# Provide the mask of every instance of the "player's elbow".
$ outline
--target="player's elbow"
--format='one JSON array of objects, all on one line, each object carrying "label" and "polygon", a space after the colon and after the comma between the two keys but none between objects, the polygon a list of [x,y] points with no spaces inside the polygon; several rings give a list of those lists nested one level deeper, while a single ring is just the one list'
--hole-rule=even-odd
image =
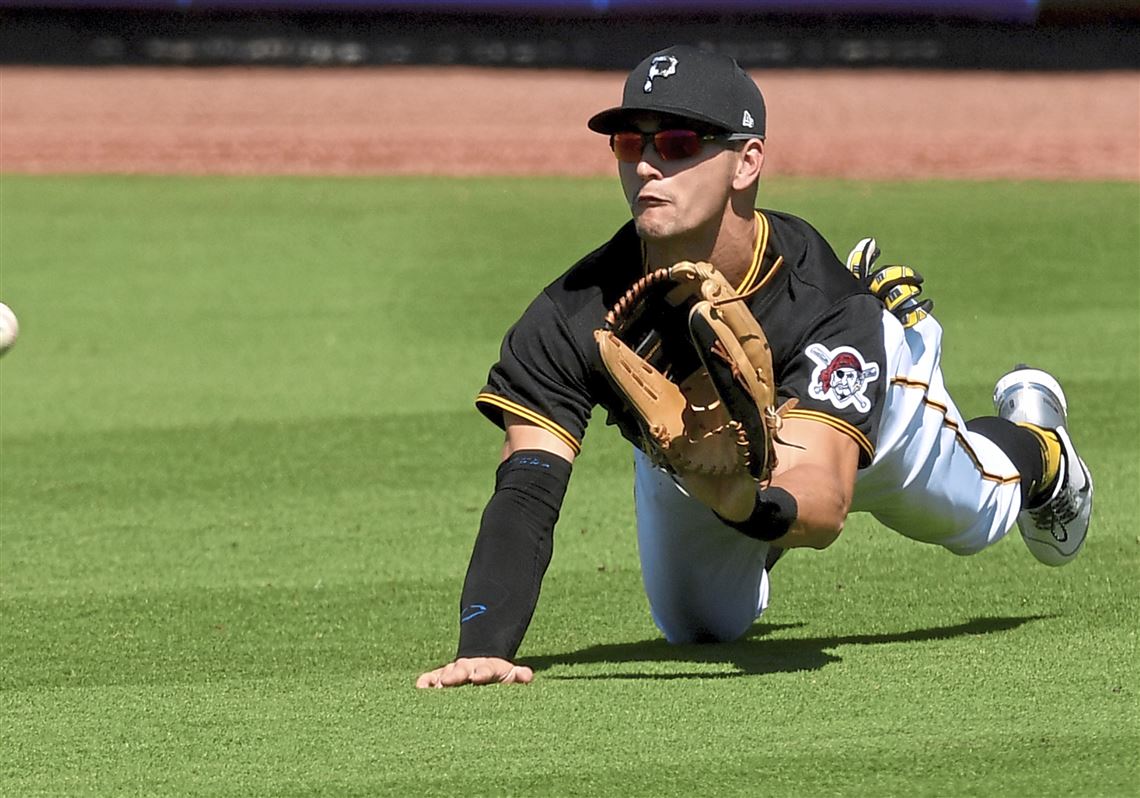
[{"label": "player's elbow", "polygon": [[825,501],[812,502],[812,506],[804,508],[807,512],[803,513],[800,518],[802,537],[801,545],[817,549],[825,549],[837,540],[843,530],[849,508],[849,502],[844,496],[836,494]]},{"label": "player's elbow", "polygon": [[837,540],[844,527],[844,521],[841,517],[833,522],[816,525],[805,534],[805,545],[809,547],[822,550],[828,547]]}]

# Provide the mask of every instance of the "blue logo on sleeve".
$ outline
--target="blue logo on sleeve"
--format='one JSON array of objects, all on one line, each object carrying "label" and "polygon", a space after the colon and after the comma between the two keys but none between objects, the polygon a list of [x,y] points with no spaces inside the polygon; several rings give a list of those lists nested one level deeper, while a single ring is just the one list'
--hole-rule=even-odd
[{"label": "blue logo on sleeve", "polygon": [[461,610],[461,615],[460,622],[461,624],[473,619],[483,614],[487,611],[486,605],[480,604],[472,604]]}]

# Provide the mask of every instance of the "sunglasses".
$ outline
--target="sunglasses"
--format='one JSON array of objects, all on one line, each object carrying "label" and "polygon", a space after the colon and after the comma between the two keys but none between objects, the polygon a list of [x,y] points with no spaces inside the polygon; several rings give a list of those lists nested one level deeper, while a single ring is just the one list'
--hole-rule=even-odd
[{"label": "sunglasses", "polygon": [[680,160],[692,157],[699,153],[705,142],[717,140],[727,141],[742,140],[754,137],[748,135],[723,133],[711,134],[701,134],[692,130],[671,129],[650,133],[635,131],[620,132],[610,135],[610,146],[619,161],[627,163],[637,163],[641,160],[645,145],[651,140],[658,156],[664,161]]}]

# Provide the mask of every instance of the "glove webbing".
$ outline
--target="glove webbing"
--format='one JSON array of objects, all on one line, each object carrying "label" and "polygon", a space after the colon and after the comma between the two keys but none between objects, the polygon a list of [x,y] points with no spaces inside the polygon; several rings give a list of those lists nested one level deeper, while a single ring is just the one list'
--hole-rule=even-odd
[{"label": "glove webbing", "polygon": [[647,274],[633,283],[623,296],[617,300],[614,305],[607,313],[604,319],[603,329],[611,330],[623,319],[631,307],[641,296],[644,292],[657,283],[672,279],[670,268],[659,268]]},{"label": "glove webbing", "polygon": [[[649,288],[658,283],[668,280],[673,280],[671,267],[664,267],[652,271],[636,281],[629,288],[607,313],[604,319],[603,329],[611,330],[627,314],[629,309]],[[756,294],[762,286],[758,284],[746,292],[712,301],[710,304],[715,308],[734,302],[747,300]],[[771,267],[770,272],[778,269],[783,260],[782,254],[776,260]]]}]

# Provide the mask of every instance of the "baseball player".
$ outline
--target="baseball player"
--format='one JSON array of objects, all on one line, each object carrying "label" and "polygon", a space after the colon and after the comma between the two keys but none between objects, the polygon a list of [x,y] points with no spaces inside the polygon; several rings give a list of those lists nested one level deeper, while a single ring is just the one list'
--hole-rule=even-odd
[{"label": "baseball player", "polygon": [[[508,332],[476,407],[507,434],[493,493],[485,509],[461,596],[458,651],[453,661],[419,676],[418,688],[531,681],[534,672],[513,660],[532,615],[552,552],[553,533],[576,455],[595,407],[632,443],[638,548],[653,620],[669,642],[730,641],[743,635],[768,604],[770,570],[780,553],[791,547],[825,548],[838,538],[848,513],[864,510],[901,535],[967,556],[995,543],[1017,523],[1032,555],[1053,566],[1074,558],[1088,533],[1093,484],[1065,429],[1067,406],[1060,384],[1044,371],[1019,366],[996,382],[996,416],[964,420],[944,386],[940,368],[941,328],[918,298],[920,277],[902,267],[874,270],[875,242],[861,241],[844,264],[810,224],[787,213],[755,208],[765,149],[765,106],[757,85],[730,58],[679,45],[650,55],[628,75],[621,105],[593,115],[587,126],[609,137],[633,220],[545,288]],[[710,494],[706,479],[665,467],[647,444],[644,421],[602,367],[595,333],[628,288],[651,271],[685,261],[711,263],[734,288],[767,335],[779,398],[795,401],[785,410],[775,448],[777,463],[768,480]],[[657,363],[662,370],[686,368],[682,363]]]}]

